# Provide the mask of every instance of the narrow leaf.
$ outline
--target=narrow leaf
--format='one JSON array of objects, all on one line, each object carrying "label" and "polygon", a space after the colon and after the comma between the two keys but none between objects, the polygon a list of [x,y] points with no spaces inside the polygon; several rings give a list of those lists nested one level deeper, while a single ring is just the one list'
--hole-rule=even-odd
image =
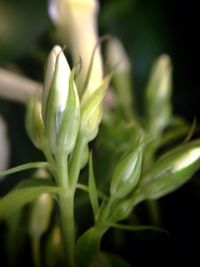
[{"label": "narrow leaf", "polygon": [[20,165],[16,167],[14,167],[2,172],[0,172],[0,176],[4,176],[8,175],[22,171],[30,169],[39,168],[52,168],[52,167],[49,163],[45,162],[31,162],[33,163],[28,163]]},{"label": "narrow leaf", "polygon": [[101,239],[102,238],[102,234],[93,227],[88,230],[78,239],[75,251],[75,262],[77,267],[89,267],[93,260],[99,252]]},{"label": "narrow leaf", "polygon": [[89,165],[89,179],[88,183],[89,189],[89,193],[90,201],[92,206],[94,217],[95,218],[97,214],[99,206],[98,199],[98,194],[96,186],[96,182],[95,181],[93,167],[92,154],[90,154]]},{"label": "narrow leaf", "polygon": [[116,223],[109,223],[109,226],[115,228],[123,230],[134,231],[140,231],[149,230],[161,232],[165,233],[169,233],[167,231],[161,228],[153,226],[147,225],[127,225]]},{"label": "narrow leaf", "polygon": [[31,186],[27,187],[23,187],[24,185],[20,188],[20,187],[17,188],[0,199],[0,219],[7,217],[10,214],[41,195],[41,194],[46,193],[54,193],[58,194],[62,193],[62,189],[58,187],[52,186],[43,185],[43,187],[40,182],[39,185]]}]

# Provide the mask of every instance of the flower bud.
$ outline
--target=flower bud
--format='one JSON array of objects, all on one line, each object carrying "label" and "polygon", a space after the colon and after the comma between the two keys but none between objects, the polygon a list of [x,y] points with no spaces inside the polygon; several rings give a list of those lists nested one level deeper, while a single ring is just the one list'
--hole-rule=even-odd
[{"label": "flower bud", "polygon": [[195,141],[191,142],[169,152],[158,160],[155,164],[142,179],[139,186],[140,191],[144,196],[145,198],[150,199],[156,199],[161,197],[177,189],[183,184],[199,169],[200,165],[200,139]]},{"label": "flower bud", "polygon": [[46,128],[47,136],[51,151],[55,154],[59,149],[68,154],[72,151],[74,146],[78,130],[79,124],[79,115],[80,109],[79,104],[79,100],[75,84],[73,80],[74,76],[71,72],[68,64],[63,52],[59,46],[55,46],[51,52],[47,64],[47,69],[46,71],[42,106],[43,112],[42,112]]},{"label": "flower bud", "polygon": [[91,94],[87,94],[87,91],[83,98],[81,109],[81,114],[80,131],[80,135],[85,138],[88,142],[94,139],[97,134],[100,121],[101,121],[102,115],[102,104],[105,93],[110,80],[110,76],[106,77],[108,78],[105,78],[100,87],[97,89]]},{"label": "flower bud", "polygon": [[116,203],[113,203],[113,206],[112,206],[108,215],[107,221],[111,223],[113,223],[124,220],[127,218],[128,218],[132,211],[133,210],[134,202],[132,199],[133,198],[125,198],[127,199],[123,199]]},{"label": "flower bud", "polygon": [[116,38],[112,38],[112,39],[108,41],[107,49],[106,54],[108,68],[111,72],[114,68],[114,73],[112,81],[115,90],[118,96],[118,100],[126,119],[131,119],[133,115],[133,106],[132,83],[131,64],[126,53],[124,48],[121,42]]},{"label": "flower bud", "polygon": [[44,123],[42,118],[41,109],[41,102],[38,97],[32,97],[29,101],[27,105],[26,118],[25,123],[27,132],[30,138],[33,143],[37,148],[42,150],[46,145],[47,142],[46,137]]},{"label": "flower bud", "polygon": [[171,112],[171,105],[170,101],[172,88],[172,70],[170,58],[166,55],[161,55],[158,59],[153,66],[149,81],[147,86],[146,93],[146,102],[147,122],[147,126],[150,134],[154,136],[158,136],[168,124],[170,120]]},{"label": "flower bud", "polygon": [[48,194],[44,193],[36,200],[34,202],[32,206],[30,221],[29,228],[30,235],[33,237],[38,236],[36,237],[41,237],[47,230],[49,226],[50,222],[50,217],[52,212],[53,206],[53,201],[51,197]]},{"label": "flower bud", "polygon": [[111,182],[110,191],[111,195],[115,198],[122,198],[126,196],[132,191],[133,191],[139,180],[141,173],[144,144],[143,140],[140,138],[136,143],[131,150],[119,163],[114,171]]}]

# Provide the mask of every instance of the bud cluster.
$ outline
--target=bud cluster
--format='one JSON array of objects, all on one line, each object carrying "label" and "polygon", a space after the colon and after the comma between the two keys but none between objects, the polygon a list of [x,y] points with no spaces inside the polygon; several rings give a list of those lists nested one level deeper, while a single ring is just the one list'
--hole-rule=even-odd
[{"label": "bud cluster", "polygon": [[[87,143],[95,137],[98,131],[98,127],[102,116],[102,104],[106,89],[110,80],[110,76],[104,79],[101,85],[99,86],[92,92],[85,91],[81,104],[79,99],[78,92],[75,82],[75,69],[71,70],[60,46],[56,45],[52,50],[49,55],[47,62],[44,81],[44,88],[41,101],[37,98],[31,100],[28,106],[27,118],[26,123],[28,132],[33,142],[39,149],[44,150],[44,147],[48,147],[52,154],[61,153],[68,155],[72,152],[75,146],[78,135],[85,140],[85,152],[87,152]],[[81,165],[85,165],[84,161]]]}]

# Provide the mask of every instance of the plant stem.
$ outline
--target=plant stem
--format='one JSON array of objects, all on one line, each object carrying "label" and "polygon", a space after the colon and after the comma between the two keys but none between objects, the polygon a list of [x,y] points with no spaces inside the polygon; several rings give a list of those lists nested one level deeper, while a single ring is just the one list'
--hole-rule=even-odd
[{"label": "plant stem", "polygon": [[35,267],[41,267],[41,262],[40,247],[40,238],[38,236],[34,236],[32,240],[32,246],[34,261]]},{"label": "plant stem", "polygon": [[61,153],[57,153],[56,157],[57,171],[57,181],[58,185],[62,187],[64,191],[63,195],[59,197],[59,201],[58,201],[60,210],[61,222],[61,226],[64,246],[65,252],[66,250],[67,260],[67,266],[70,267],[74,266],[73,261],[74,263],[74,257],[75,239],[74,206],[74,194],[71,189],[69,185],[68,168],[67,158],[65,154]]},{"label": "plant stem", "polygon": [[59,203],[61,218],[61,225],[63,240],[67,258],[67,266],[70,267],[74,266],[74,256],[75,240],[75,236],[74,217],[74,199],[73,195],[69,194],[66,193],[65,195],[59,198]]}]

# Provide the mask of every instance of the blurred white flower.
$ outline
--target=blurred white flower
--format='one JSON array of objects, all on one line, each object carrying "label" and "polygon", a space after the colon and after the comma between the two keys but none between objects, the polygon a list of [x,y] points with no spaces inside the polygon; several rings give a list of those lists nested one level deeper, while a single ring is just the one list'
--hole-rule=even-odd
[{"label": "blurred white flower", "polygon": [[[0,171],[4,171],[7,168],[9,160],[10,149],[9,142],[7,134],[7,128],[5,123],[1,116],[0,119]],[[1,177],[0,177],[1,180],[3,178]]]},{"label": "blurred white flower", "polygon": [[6,99],[22,103],[24,104],[27,100],[28,99],[33,96],[37,93],[37,94],[42,92],[42,86],[41,84],[37,82],[20,75],[5,69],[0,68],[0,97]]},{"label": "blurred white flower", "polygon": [[[79,90],[83,86],[89,66],[94,48],[98,42],[97,23],[97,15],[99,7],[97,0],[49,0],[49,15],[52,20],[56,26],[60,36],[63,43],[69,45],[69,48],[72,55],[74,64],[75,64],[79,61],[80,57],[82,62],[82,67],[79,78],[78,85]],[[101,53],[100,51],[100,47],[98,47],[95,53],[93,65],[87,89],[88,91],[92,91],[96,89],[101,83],[103,74]]]}]

